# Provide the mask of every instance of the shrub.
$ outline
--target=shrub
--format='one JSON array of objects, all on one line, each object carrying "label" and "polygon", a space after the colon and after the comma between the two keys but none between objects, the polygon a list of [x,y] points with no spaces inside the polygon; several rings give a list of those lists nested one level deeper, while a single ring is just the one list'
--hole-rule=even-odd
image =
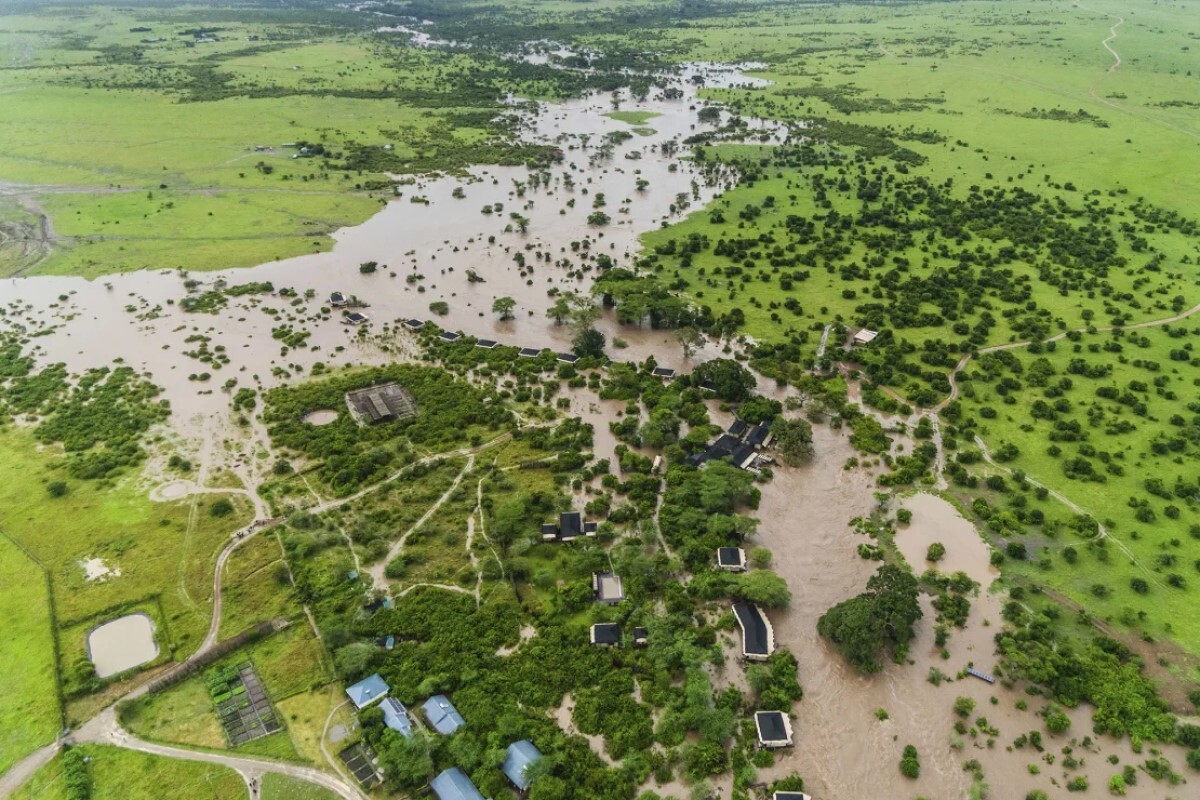
[{"label": "shrub", "polygon": [[50,496],[56,498],[61,498],[68,494],[69,489],[66,483],[62,481],[52,481],[47,486],[47,490]]},{"label": "shrub", "polygon": [[220,498],[212,504],[209,510],[210,514],[215,517],[223,517],[233,513],[235,509],[231,501],[226,498]]},{"label": "shrub", "polygon": [[911,745],[907,745],[904,749],[899,765],[900,770],[903,775],[911,779],[915,779],[919,777],[920,771],[920,766],[918,758],[918,753],[915,747]]},{"label": "shrub", "polygon": [[944,558],[946,551],[945,546],[939,542],[934,542],[929,545],[926,557],[927,561],[934,562],[938,562]]}]

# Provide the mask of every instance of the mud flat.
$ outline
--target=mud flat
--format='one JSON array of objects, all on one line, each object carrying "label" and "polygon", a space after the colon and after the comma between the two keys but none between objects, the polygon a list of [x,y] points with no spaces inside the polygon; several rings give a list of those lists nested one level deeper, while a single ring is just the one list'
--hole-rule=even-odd
[{"label": "mud flat", "polygon": [[303,421],[307,424],[315,426],[322,426],[330,424],[336,421],[339,415],[338,411],[331,409],[321,409],[310,412],[303,417]]},{"label": "mud flat", "polygon": [[[851,518],[871,512],[875,475],[841,468],[853,453],[844,436],[818,425],[813,433],[818,454],[813,463],[798,469],[776,467],[774,481],[764,486],[759,515],[762,520],[755,542],[773,549],[775,570],[787,579],[794,598],[789,609],[769,612],[778,645],[787,647],[797,656],[804,697],[794,708],[795,747],[778,755],[775,766],[760,771],[760,780],[770,780],[796,772],[805,777],[806,791],[816,798],[924,797],[954,800],[967,797],[973,776],[962,769],[964,761],[979,760],[991,790],[987,797],[1020,800],[1032,789],[1046,790],[1051,797],[1066,796],[1065,783],[1079,774],[1088,777],[1091,795],[1104,793],[1108,779],[1126,764],[1140,764],[1151,755],[1134,753],[1128,741],[1093,735],[1090,706],[1067,710],[1073,725],[1063,736],[1050,736],[1037,712],[1046,705],[1043,699],[972,678],[954,679],[968,664],[990,674],[998,661],[993,640],[1001,625],[1002,593],[983,590],[975,597],[965,629],[954,629],[944,655],[934,642],[934,613],[929,596],[922,596],[923,614],[905,664],[887,663],[879,675],[861,676],[816,633],[817,621],[827,608],[862,591],[879,564],[858,557],[855,546],[865,540],[847,525]],[[985,585],[993,581],[986,543],[953,506],[935,495],[919,494],[903,501],[914,513],[911,528],[896,535],[902,551],[915,559],[914,570],[924,572],[927,542],[942,541],[948,550],[940,569],[962,570]],[[960,695],[973,698],[977,705],[969,723],[981,716],[1000,731],[989,748],[987,735],[957,736],[953,702]],[[1128,796],[1162,799],[1192,796],[1186,788],[1153,781],[1143,772]],[[897,769],[902,749],[910,743],[918,749],[922,768],[918,780],[906,779]],[[1038,729],[1045,739],[1045,754],[1030,747],[1007,749],[1018,735]],[[1185,752],[1177,746],[1159,747],[1179,772],[1185,771]],[[1076,770],[1062,769],[1063,749],[1074,739],[1073,756],[1084,763]],[[938,687],[927,681],[932,667],[948,677]],[[875,717],[880,708],[889,714],[885,721]],[[1093,738],[1089,748],[1080,744],[1086,735]],[[1117,766],[1106,761],[1111,754],[1119,759]],[[1055,756],[1055,764],[1046,763],[1046,753]],[[1037,776],[1028,772],[1031,764],[1039,767]],[[1023,699],[1028,710],[1016,708]]]},{"label": "mud flat", "polygon": [[107,678],[153,660],[158,655],[159,649],[154,637],[154,624],[150,617],[142,612],[121,617],[96,627],[88,635],[88,653],[99,678]]}]

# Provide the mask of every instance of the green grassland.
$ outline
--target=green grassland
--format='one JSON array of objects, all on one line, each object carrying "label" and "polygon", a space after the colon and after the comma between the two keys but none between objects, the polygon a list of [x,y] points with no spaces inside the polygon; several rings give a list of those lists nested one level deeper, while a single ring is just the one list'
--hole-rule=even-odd
[{"label": "green grassland", "polygon": [[[54,597],[54,623],[62,660],[58,671],[68,697],[81,697],[99,688],[86,657],[86,635],[93,626],[135,608],[150,613],[156,621],[162,659],[179,658],[191,653],[199,644],[209,624],[212,598],[212,577],[216,556],[232,531],[248,519],[250,510],[246,502],[235,497],[236,514],[218,518],[207,512],[213,496],[197,502],[151,503],[135,478],[127,476],[115,481],[82,481],[68,477],[56,448],[38,445],[28,433],[10,426],[0,436],[0,459],[2,522],[8,535],[45,565]],[[81,561],[102,558],[109,569],[120,569],[120,574],[88,582]],[[50,481],[61,481],[68,489],[62,497],[51,497],[46,490]],[[28,718],[36,729],[37,716]]]},{"label": "green grassland", "polygon": [[336,796],[328,790],[309,782],[296,779],[281,774],[271,773],[263,776],[261,796],[264,800],[335,800]]},{"label": "green grassland", "polygon": [[268,529],[238,548],[226,563],[223,579],[222,612],[220,635],[222,639],[236,635],[258,623],[297,614],[297,602],[291,591],[289,576],[279,544],[274,535]]},{"label": "green grassland", "polygon": [[[103,745],[85,745],[80,748],[88,760],[88,770],[92,784],[90,796],[96,800],[173,800],[177,798],[211,798],[215,800],[239,800],[247,796],[246,784],[235,771],[221,766],[159,757]],[[13,795],[14,800],[69,800],[74,796],[68,791],[63,768],[63,759],[60,755],[38,772]]]},{"label": "green grassland", "polygon": [[48,590],[42,569],[5,537],[0,536],[0,609],[7,622],[4,647],[5,671],[9,688],[0,701],[0,721],[6,732],[0,744],[0,773],[4,772],[20,757],[53,740],[61,726],[61,713],[56,678],[53,621]]},{"label": "green grassland", "polygon": [[[379,208],[379,193],[392,195],[384,173],[457,169],[476,162],[521,162],[530,154],[504,144],[505,128],[492,120],[499,112],[500,84],[539,91],[494,62],[481,82],[478,57],[406,47],[403,38],[360,34],[361,18],[334,10],[306,22],[302,13],[263,15],[235,7],[207,9],[203,16],[187,9],[86,7],[47,9],[35,16],[6,15],[0,29],[0,50],[14,66],[0,71],[6,112],[0,126],[0,176],[43,204],[58,240],[54,253],[26,274],[81,274],[91,277],[122,270],[180,266],[194,270],[246,266],[328,247],[333,229],[362,221]],[[291,142],[319,142],[327,148],[325,158],[297,157]],[[197,42],[192,33],[199,21],[221,28],[217,42]],[[481,87],[464,93],[468,79]]]},{"label": "green grassland", "polygon": [[[238,753],[295,761],[311,760],[312,754],[302,743],[294,740],[289,721],[327,713],[327,695],[320,691],[331,679],[324,650],[302,619],[292,626],[261,641],[237,651],[216,662],[209,670],[249,661],[253,663],[284,725],[282,731],[246,743],[235,748]],[[229,749],[204,679],[206,670],[162,692],[145,696],[120,707],[122,723],[137,735],[147,739],[210,749]],[[286,714],[280,704],[286,704]]]},{"label": "green grassland", "polygon": [[[1053,587],[1107,619],[1173,638],[1192,652],[1200,652],[1200,627],[1191,612],[1198,583],[1195,539],[1200,535],[1200,507],[1193,469],[1197,416],[1192,407],[1200,371],[1191,359],[1191,342],[1200,331],[1186,322],[1171,326],[1110,334],[1083,335],[1054,343],[1053,351],[1016,350],[982,357],[964,371],[960,408],[948,409],[965,450],[974,450],[973,436],[981,437],[1006,469],[1018,470],[1039,483],[1064,494],[1107,530],[1107,539],[1095,537],[1095,525],[1071,525],[1073,515],[1052,500],[1034,504],[1062,522],[1028,527],[1029,565],[1017,565],[1030,579]],[[1024,494],[1009,481],[1010,496],[1001,495],[993,503],[1008,516],[993,523],[1001,529],[1021,530],[1024,513],[1011,499]],[[1134,578],[1147,582],[1140,592],[1130,587]],[[1067,546],[1077,552],[1064,557]]]}]

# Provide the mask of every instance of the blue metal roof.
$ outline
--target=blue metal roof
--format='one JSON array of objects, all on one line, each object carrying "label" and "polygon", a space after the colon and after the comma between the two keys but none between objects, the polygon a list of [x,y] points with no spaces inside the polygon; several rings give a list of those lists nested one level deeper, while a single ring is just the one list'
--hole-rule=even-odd
[{"label": "blue metal roof", "polygon": [[440,800],[485,800],[466,774],[458,768],[454,767],[446,770],[435,777],[429,785]]},{"label": "blue metal roof", "polygon": [[529,787],[529,782],[526,776],[526,769],[541,758],[541,754],[530,740],[522,740],[512,744],[507,748],[505,760],[500,768],[513,784],[522,791],[526,791]]},{"label": "blue metal roof", "polygon": [[466,722],[457,710],[444,695],[435,695],[425,702],[422,707],[428,720],[438,733],[445,735],[452,734]]},{"label": "blue metal roof", "polygon": [[367,678],[347,688],[346,693],[357,708],[362,708],[378,700],[387,694],[390,688],[379,674],[375,673]]},{"label": "blue metal roof", "polygon": [[412,736],[413,731],[411,721],[404,705],[392,697],[386,697],[381,705],[384,719],[386,725],[406,737]]}]

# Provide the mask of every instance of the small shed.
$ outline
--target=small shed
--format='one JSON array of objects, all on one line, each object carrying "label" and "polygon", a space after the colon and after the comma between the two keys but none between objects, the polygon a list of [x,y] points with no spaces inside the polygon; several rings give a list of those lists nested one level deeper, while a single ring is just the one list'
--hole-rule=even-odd
[{"label": "small shed", "polygon": [[442,695],[434,695],[423,704],[422,709],[429,723],[439,734],[450,735],[464,725],[465,721],[446,696]]},{"label": "small shed", "polygon": [[594,595],[597,602],[613,605],[617,604],[625,599],[621,577],[613,572],[595,572],[592,576],[592,582]]},{"label": "small shed", "polygon": [[744,658],[754,661],[764,661],[774,652],[775,646],[772,626],[760,609],[754,604],[746,602],[738,602],[733,605],[734,613],[742,634],[743,646],[742,650]]},{"label": "small shed", "polygon": [[506,758],[500,768],[521,794],[529,790],[529,782],[526,773],[529,767],[541,759],[541,753],[530,740],[521,740],[510,745],[506,751]]},{"label": "small shed", "polygon": [[603,646],[618,646],[620,642],[620,626],[615,623],[598,623],[591,626],[590,637],[591,644]]},{"label": "small shed", "polygon": [[673,378],[676,373],[675,369],[663,367],[655,367],[652,373],[655,377],[666,379]]},{"label": "small shed", "polygon": [[380,707],[383,713],[384,722],[388,727],[406,737],[410,737],[413,732],[412,724],[406,708],[402,703],[393,697],[385,697]]},{"label": "small shed", "polygon": [[461,338],[461,334],[449,331],[442,331],[439,335],[441,339],[448,342],[452,342],[456,341]]},{"label": "small shed", "polygon": [[528,347],[524,347],[519,350],[518,356],[523,357],[529,357],[527,358],[537,357],[542,352],[541,349]]},{"label": "small shed", "polygon": [[802,792],[796,791],[777,791],[772,794],[771,800],[811,800],[810,796]]},{"label": "small shed", "polygon": [[851,342],[853,346],[860,346],[870,344],[880,333],[873,330],[863,328],[854,333]]},{"label": "small shed", "polygon": [[343,293],[334,291],[330,296],[329,301],[332,307],[341,307],[346,305],[348,301]]},{"label": "small shed", "polygon": [[416,416],[419,410],[415,401],[406,389],[395,383],[385,383],[348,392],[345,396],[347,406],[352,415],[360,425],[376,424]]},{"label": "small shed", "polygon": [[413,318],[406,320],[403,324],[410,330],[415,331],[419,331],[423,329],[425,323],[418,319]]},{"label": "small shed", "polygon": [[634,627],[632,632],[633,640],[634,647],[644,647],[648,645],[648,637],[649,633],[647,627]]},{"label": "small shed", "polygon": [[717,549],[717,566],[721,569],[734,572],[744,572],[747,568],[747,557],[744,549],[737,547],[721,547]]},{"label": "small shed", "polygon": [[582,536],[594,536],[597,528],[596,523],[584,521],[581,513],[576,511],[560,513],[558,524],[548,523],[543,525],[541,530],[543,541],[569,541]]},{"label": "small shed", "polygon": [[430,787],[439,800],[485,800],[467,775],[458,768],[454,767],[446,770],[435,777],[430,783]]},{"label": "small shed", "polygon": [[571,353],[556,353],[556,359],[557,361],[569,364],[573,364],[580,360],[578,356]]},{"label": "small shed", "polygon": [[787,715],[779,711],[760,711],[755,713],[754,718],[759,746],[769,749],[775,749],[793,746],[793,734],[790,720]]},{"label": "small shed", "polygon": [[370,319],[366,315],[359,312],[355,311],[347,314],[344,319],[346,324],[355,325],[362,325]]},{"label": "small shed", "polygon": [[478,339],[476,343],[476,347],[489,350],[493,349],[497,346],[497,342],[495,340],[485,339]]},{"label": "small shed", "polygon": [[376,702],[388,694],[390,687],[379,674],[376,673],[352,685],[346,689],[346,693],[357,708],[361,709]]}]

